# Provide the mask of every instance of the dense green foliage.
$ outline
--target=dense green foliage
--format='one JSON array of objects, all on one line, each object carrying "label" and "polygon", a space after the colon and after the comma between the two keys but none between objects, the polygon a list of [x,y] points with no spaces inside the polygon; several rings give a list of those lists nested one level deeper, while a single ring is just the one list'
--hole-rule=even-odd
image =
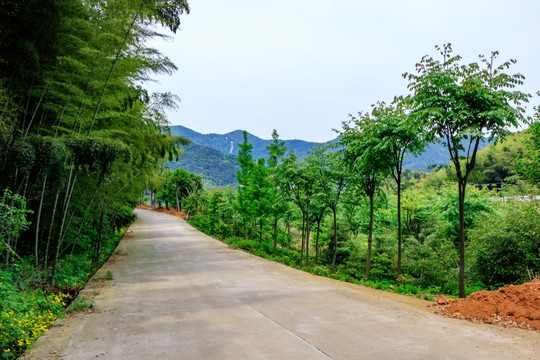
[{"label": "dense green foliage", "polygon": [[157,32],[159,28],[174,32],[179,28],[181,14],[190,11],[185,0],[89,0],[1,1],[0,2],[0,161],[0,267],[1,357],[8,358],[20,354],[61,311],[61,299],[44,293],[48,287],[81,286],[112,252],[124,228],[133,221],[132,210],[142,190],[149,184],[165,158],[174,159],[180,154],[179,143],[186,144],[187,140],[170,135],[163,109],[176,106],[176,96],[169,94],[149,94],[142,86],[155,73],[171,73],[177,67],[158,51],[145,45],[153,37],[167,36]]}]

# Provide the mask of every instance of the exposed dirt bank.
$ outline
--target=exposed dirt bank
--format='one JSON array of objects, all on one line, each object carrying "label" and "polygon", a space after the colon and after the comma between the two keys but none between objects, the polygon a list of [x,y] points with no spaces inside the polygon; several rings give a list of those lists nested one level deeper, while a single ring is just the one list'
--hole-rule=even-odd
[{"label": "exposed dirt bank", "polygon": [[465,319],[475,322],[481,322],[498,325],[506,327],[516,327],[540,331],[540,279],[517,286],[513,285],[507,285],[496,291],[481,291],[473,293],[465,300],[453,300],[442,298],[438,299],[438,304],[441,305],[441,313],[450,317]]}]

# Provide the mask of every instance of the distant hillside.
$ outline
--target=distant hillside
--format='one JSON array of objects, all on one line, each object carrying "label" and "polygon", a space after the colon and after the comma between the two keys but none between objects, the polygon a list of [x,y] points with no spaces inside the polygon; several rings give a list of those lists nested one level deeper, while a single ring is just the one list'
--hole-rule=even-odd
[{"label": "distant hillside", "polygon": [[[180,125],[170,126],[172,134],[185,137],[189,139],[194,143],[212,148],[226,154],[238,155],[238,144],[243,143],[243,130],[237,130],[223,135],[217,134],[202,134]],[[253,145],[252,155],[254,159],[264,157],[268,157],[268,152],[266,148],[273,140],[265,140],[248,133],[248,142]],[[287,148],[293,148],[296,154],[302,154],[306,155],[309,148],[319,143],[300,140],[283,140]]]},{"label": "distant hillside", "polygon": [[[426,147],[424,152],[417,157],[409,154],[405,157],[403,165],[405,169],[415,170],[417,169],[425,171],[429,171],[429,167],[434,166],[441,166],[449,164],[450,160],[448,150],[445,145],[438,143],[430,144]],[[483,149],[490,144],[486,141],[484,142],[480,142],[479,145],[478,150]]]},{"label": "distant hillside", "polygon": [[220,187],[237,184],[236,174],[239,169],[235,156],[221,152],[217,150],[191,142],[192,144],[184,147],[184,155],[180,157],[178,161],[168,163],[171,169],[183,168],[190,172],[198,174],[215,185]]},{"label": "distant hillside", "polygon": [[[206,179],[218,186],[236,185],[236,173],[239,168],[235,158],[238,153],[238,144],[243,142],[243,131],[238,130],[225,134],[202,134],[182,126],[171,126],[171,134],[185,137],[191,140],[192,144],[185,147],[185,155],[176,163],[171,164],[173,168],[181,167],[191,172],[202,175]],[[441,144],[430,144],[420,156],[416,157],[409,155],[404,159],[404,168],[412,170],[420,170],[429,171],[429,166],[437,166],[449,164],[448,150]],[[254,159],[269,156],[266,147],[273,141],[263,139],[248,133],[248,142],[253,145],[252,155]],[[319,143],[297,140],[284,140],[287,148],[293,148],[296,154],[306,155],[309,148]],[[488,144],[484,142],[480,144],[479,149],[485,148]]]}]

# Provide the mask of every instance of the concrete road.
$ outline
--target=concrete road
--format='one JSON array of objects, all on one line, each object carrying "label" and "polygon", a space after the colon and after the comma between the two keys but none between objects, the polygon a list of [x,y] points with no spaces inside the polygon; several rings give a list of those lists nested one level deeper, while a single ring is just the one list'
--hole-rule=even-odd
[{"label": "concrete road", "polygon": [[494,327],[441,317],[430,312],[423,301],[314,276],[235,250],[198,232],[178,218],[156,212],[137,210],[138,218],[119,247],[128,254],[107,267],[115,278],[101,290],[95,301],[100,312],[73,319],[64,319],[37,342],[33,351],[24,355],[27,359],[334,359],[540,359],[540,333]]}]

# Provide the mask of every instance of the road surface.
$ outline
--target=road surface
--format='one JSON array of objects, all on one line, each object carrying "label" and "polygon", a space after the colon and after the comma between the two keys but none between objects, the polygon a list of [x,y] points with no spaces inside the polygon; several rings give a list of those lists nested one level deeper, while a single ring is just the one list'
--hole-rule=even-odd
[{"label": "road surface", "polygon": [[417,299],[382,292],[311,275],[235,250],[197,231],[180,219],[169,215],[137,209],[137,219],[118,248],[125,254],[105,267],[115,278],[100,288],[92,288],[92,281],[85,290],[87,296],[93,293],[99,312],[61,320],[45,335],[41,337],[23,359],[345,359],[540,359],[540,333],[514,329],[507,329],[441,317],[427,310],[427,303]]}]

